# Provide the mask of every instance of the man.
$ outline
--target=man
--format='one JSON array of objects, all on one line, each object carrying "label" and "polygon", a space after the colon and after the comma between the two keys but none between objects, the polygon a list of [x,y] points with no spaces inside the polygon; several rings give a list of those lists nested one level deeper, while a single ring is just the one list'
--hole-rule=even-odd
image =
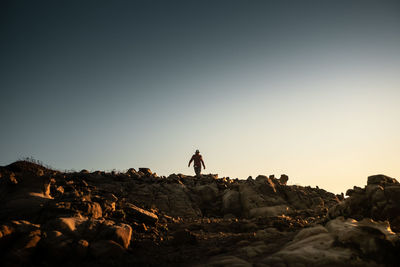
[{"label": "man", "polygon": [[201,164],[202,164],[204,169],[206,169],[204,162],[201,155],[200,154],[199,150],[196,150],[195,154],[192,157],[189,162],[188,167],[190,167],[191,162],[194,161],[194,170],[196,174],[197,177],[199,177],[201,172]]}]

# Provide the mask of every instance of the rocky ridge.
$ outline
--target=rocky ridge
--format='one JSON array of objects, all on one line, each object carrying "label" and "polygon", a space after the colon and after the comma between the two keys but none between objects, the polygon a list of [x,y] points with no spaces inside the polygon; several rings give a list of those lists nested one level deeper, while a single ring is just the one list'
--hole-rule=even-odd
[{"label": "rocky ridge", "polygon": [[67,172],[55,171],[27,161],[19,161],[0,168],[0,253],[6,266],[71,266],[78,265],[97,266],[101,265],[118,266],[132,265],[137,266],[397,266],[397,256],[400,251],[399,231],[400,227],[400,185],[396,179],[382,175],[370,176],[366,188],[356,187],[347,191],[348,198],[317,188],[287,185],[289,177],[282,175],[279,179],[260,175],[254,179],[250,177],[246,180],[223,178],[210,174],[198,178],[175,173],[167,177],[159,177],[148,168],[130,169],[124,173],[95,171]]}]

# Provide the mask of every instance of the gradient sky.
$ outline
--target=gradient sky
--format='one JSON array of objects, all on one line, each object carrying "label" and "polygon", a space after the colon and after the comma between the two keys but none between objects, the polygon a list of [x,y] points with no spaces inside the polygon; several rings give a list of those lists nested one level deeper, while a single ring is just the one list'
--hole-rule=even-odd
[{"label": "gradient sky", "polygon": [[364,186],[368,175],[383,173],[393,177],[400,177],[400,2],[394,1],[187,1],[2,1],[0,9],[0,122],[0,165],[6,165],[22,157],[31,156],[58,169],[123,170],[132,167],[149,167],[160,175],[175,173],[194,173],[187,166],[189,158],[197,147],[202,153],[207,167],[205,171],[233,178],[284,173],[289,175],[291,184],[318,186],[338,194],[355,185]]}]

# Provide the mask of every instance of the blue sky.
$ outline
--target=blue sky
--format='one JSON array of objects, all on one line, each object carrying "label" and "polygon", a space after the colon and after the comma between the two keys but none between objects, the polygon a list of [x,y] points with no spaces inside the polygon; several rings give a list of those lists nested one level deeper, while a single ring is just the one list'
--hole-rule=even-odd
[{"label": "blue sky", "polygon": [[382,173],[399,177],[400,141],[399,137],[400,97],[400,5],[395,1],[114,1],[4,1],[2,5],[0,26],[1,80],[0,118],[3,126],[0,132],[0,165],[6,165],[21,157],[32,156],[59,169],[123,169],[146,166],[161,175],[173,173],[194,173],[186,165],[191,155],[198,147],[204,156],[208,172],[231,177],[245,178],[259,174],[288,174],[291,183],[318,186],[337,193],[356,185],[363,186],[368,175]]}]

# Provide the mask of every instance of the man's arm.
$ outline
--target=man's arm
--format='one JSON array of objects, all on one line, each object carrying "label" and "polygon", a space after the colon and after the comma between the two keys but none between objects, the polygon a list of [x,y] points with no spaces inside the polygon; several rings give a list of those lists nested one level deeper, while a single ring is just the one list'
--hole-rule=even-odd
[{"label": "man's arm", "polygon": [[203,159],[201,159],[201,163],[202,163],[204,169],[206,169]]},{"label": "man's arm", "polygon": [[188,166],[189,168],[191,163],[194,159],[193,158],[193,155],[188,164]]}]

